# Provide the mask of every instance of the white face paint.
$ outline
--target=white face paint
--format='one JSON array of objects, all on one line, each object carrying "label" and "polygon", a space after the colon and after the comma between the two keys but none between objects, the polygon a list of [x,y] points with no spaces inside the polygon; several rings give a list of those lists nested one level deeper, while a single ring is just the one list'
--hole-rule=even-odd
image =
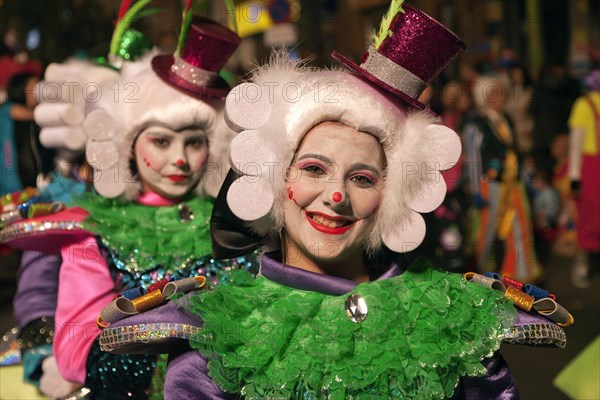
[{"label": "white face paint", "polygon": [[136,140],[134,148],[135,159],[144,192],[154,192],[166,198],[178,198],[184,196],[196,186],[201,176],[208,157],[208,145],[205,132],[196,128],[187,128],[177,131],[161,126],[151,126],[140,133]]},{"label": "white face paint", "polygon": [[296,257],[307,257],[315,261],[338,262],[363,251],[374,226],[376,213],[382,197],[385,156],[382,148],[377,139],[368,133],[360,132],[346,125],[332,122],[324,122],[311,129],[304,138],[298,149],[287,176],[287,196],[284,206],[284,221],[288,252],[298,250],[299,254],[288,254],[287,258],[291,261]]}]

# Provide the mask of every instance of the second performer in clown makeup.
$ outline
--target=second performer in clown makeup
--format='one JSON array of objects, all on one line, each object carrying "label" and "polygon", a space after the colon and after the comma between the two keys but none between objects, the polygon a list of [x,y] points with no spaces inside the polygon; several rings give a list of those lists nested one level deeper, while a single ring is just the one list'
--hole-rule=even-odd
[{"label": "second performer in clown makeup", "polygon": [[203,169],[208,157],[208,144],[206,134],[199,127],[188,127],[178,131],[161,126],[151,126],[140,133],[134,146],[136,166],[142,183],[143,192],[153,192],[167,198],[180,198],[195,187],[202,175]]},{"label": "second performer in clown makeup", "polygon": [[[53,348],[59,372],[66,381],[85,386],[93,398],[147,398],[155,364],[154,355],[118,356],[102,352],[97,339],[103,326],[111,322],[98,317],[98,312],[115,298],[118,292],[131,289],[140,294],[167,281],[204,276],[210,279],[226,265],[212,259],[208,222],[224,173],[227,147],[234,134],[223,121],[224,97],[231,89],[217,74],[241,40],[236,34],[220,24],[199,17],[183,19],[190,24],[182,28],[177,56],[163,54],[143,59],[133,67],[122,69],[117,85],[135,85],[137,99],[117,102],[108,95],[87,105],[83,125],[87,139],[85,156],[94,169],[94,187],[97,193],[78,200],[77,204],[86,214],[77,214],[85,227],[76,239],[67,241],[60,249],[63,253],[60,269],[55,319],[57,326],[73,325],[72,335],[56,335],[53,339]],[[216,70],[195,69],[194,79],[173,73],[172,65],[180,63],[190,69],[193,61]],[[111,364],[111,373],[107,375],[102,368]]]}]

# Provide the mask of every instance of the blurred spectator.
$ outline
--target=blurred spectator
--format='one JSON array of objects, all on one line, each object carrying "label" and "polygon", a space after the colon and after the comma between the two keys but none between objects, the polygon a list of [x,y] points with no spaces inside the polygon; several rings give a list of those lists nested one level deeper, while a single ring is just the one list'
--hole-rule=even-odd
[{"label": "blurred spectator", "polygon": [[536,190],[534,184],[534,177],[537,170],[535,158],[532,153],[526,153],[522,155],[520,168],[521,180],[523,182],[529,199],[532,200],[535,195]]},{"label": "blurred spectator", "polygon": [[473,96],[477,110],[465,123],[463,130],[465,147],[465,170],[474,207],[473,216],[473,238],[476,247],[474,252],[480,271],[495,271],[522,281],[531,282],[539,279],[542,271],[535,253],[528,201],[523,183],[520,179],[519,170],[520,159],[517,155],[514,132],[505,112],[507,90],[502,79],[498,77],[481,77],[475,83]]},{"label": "blurred spectator", "polygon": [[578,86],[568,79],[566,68],[562,65],[546,65],[541,70],[537,84],[534,86],[532,98],[529,110],[534,122],[532,134],[533,144],[533,151],[537,151],[548,152],[553,139],[557,134],[568,131],[567,121],[569,116],[569,111],[573,102],[578,95]]},{"label": "blurred spectator", "polygon": [[518,65],[518,56],[514,49],[510,48],[504,48],[500,53],[498,60],[498,67],[502,70],[509,71],[513,68]]},{"label": "blurred spectator", "polygon": [[481,66],[471,61],[467,61],[465,60],[459,64],[458,70],[459,80],[462,84],[463,88],[467,93],[472,94],[474,84],[481,74]]},{"label": "blurred spectator", "polygon": [[34,91],[34,87],[40,80],[38,76],[30,73],[23,73],[12,76],[8,88],[8,100],[12,105],[13,130],[18,156],[17,155],[19,173],[22,183],[25,187],[30,186],[35,187],[39,178],[54,169],[54,151],[44,148],[39,141],[39,128],[34,121],[33,112],[37,104]]},{"label": "blurred spectator", "polygon": [[16,57],[12,50],[3,42],[0,42],[0,103],[6,102],[6,91],[10,80],[14,75],[22,73],[29,73],[37,76],[41,76],[42,70],[41,62],[34,60],[29,60],[26,53],[21,53]]},{"label": "blurred spectator", "polygon": [[553,244],[553,253],[568,257],[574,257],[576,248],[576,205],[570,187],[570,183],[568,175],[568,156],[569,146],[568,148],[569,136],[566,134],[558,134],[552,143],[551,154],[554,161],[554,171],[552,185],[558,192],[560,199],[560,209],[557,224],[558,232]]},{"label": "blurred spectator", "polygon": [[534,176],[533,184],[536,190],[533,199],[533,220],[535,243],[536,253],[542,263],[547,262],[551,252],[551,246],[557,234],[557,220],[560,208],[560,200],[558,192],[551,186],[551,177],[544,168],[540,168],[536,172]]},{"label": "blurred spectator", "polygon": [[540,169],[534,176],[534,185],[536,189],[533,204],[533,210],[535,225],[543,230],[547,230],[556,226],[557,219],[559,211],[560,202],[558,192],[551,186],[551,178],[544,170]]},{"label": "blurred spectator", "polygon": [[[467,262],[464,252],[464,247],[467,230],[466,212],[469,203],[463,188],[464,177],[461,172],[464,164],[462,156],[452,168],[441,172],[447,187],[447,194],[442,204],[431,213],[425,214],[426,223],[429,228],[419,253],[429,259],[439,267],[452,272],[467,272]],[[457,132],[461,122],[463,114],[469,109],[471,103],[469,95],[457,81],[451,81],[442,88],[441,104],[443,108],[441,112],[442,123]]]},{"label": "blurred spectator", "polygon": [[529,108],[532,100],[533,90],[532,82],[526,69],[521,64],[517,64],[507,69],[507,76],[510,82],[506,111],[514,124],[515,128],[516,143],[518,150],[522,153],[526,153],[532,150],[532,138],[533,120],[529,112]]},{"label": "blurred spectator", "polygon": [[18,154],[15,136],[15,121],[20,120],[33,120],[33,110],[24,105],[17,103],[13,103],[12,98],[20,96],[18,95],[14,86],[9,85],[10,89],[8,95],[8,100],[0,106],[0,142],[1,146],[0,153],[1,168],[0,185],[0,195],[20,191],[23,187],[19,171]]},{"label": "blurred spectator", "polygon": [[470,93],[456,81],[451,81],[442,88],[441,102],[442,108],[441,115],[442,123],[446,126],[456,131],[459,127],[464,114],[471,108],[471,100]]},{"label": "blurred spectator", "polygon": [[578,220],[577,235],[579,250],[572,271],[573,285],[580,287],[589,286],[590,265],[597,269],[600,258],[600,134],[600,69],[596,68],[586,79],[586,86],[590,91],[577,99],[572,108],[569,123],[570,128],[569,175],[572,190],[576,196]]}]

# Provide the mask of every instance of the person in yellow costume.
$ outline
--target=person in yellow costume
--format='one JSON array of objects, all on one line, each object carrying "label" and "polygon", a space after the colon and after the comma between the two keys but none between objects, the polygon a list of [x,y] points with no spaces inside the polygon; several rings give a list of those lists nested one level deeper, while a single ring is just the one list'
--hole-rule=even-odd
[{"label": "person in yellow costume", "polygon": [[570,135],[569,172],[569,177],[571,181],[571,189],[576,197],[578,218],[577,233],[577,240],[579,249],[572,271],[573,284],[579,287],[589,286],[588,277],[591,264],[599,264],[600,256],[600,210],[598,206],[600,201],[600,70],[598,67],[584,80],[589,91],[574,102],[569,120]]}]

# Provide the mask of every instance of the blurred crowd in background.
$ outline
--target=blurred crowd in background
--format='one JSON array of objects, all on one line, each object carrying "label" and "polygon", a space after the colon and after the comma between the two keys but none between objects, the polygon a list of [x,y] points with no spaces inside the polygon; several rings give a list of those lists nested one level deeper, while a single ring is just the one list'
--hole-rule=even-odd
[{"label": "blurred crowd in background", "polygon": [[[569,120],[576,99],[590,91],[598,91],[598,79],[590,76],[600,61],[598,41],[598,5],[591,1],[486,1],[478,2],[425,0],[414,3],[455,31],[469,45],[469,50],[430,86],[421,99],[441,116],[442,122],[463,135],[464,153],[462,163],[444,175],[450,190],[444,205],[429,216],[428,246],[422,246],[421,253],[435,254],[440,266],[453,271],[484,269],[502,270],[530,281],[543,280],[542,266],[553,253],[574,257],[573,284],[587,286],[589,264],[598,264],[597,251],[582,251],[577,242],[578,219],[576,203],[580,183],[569,177],[569,144]],[[46,149],[40,143],[33,115],[36,99],[33,89],[50,62],[62,62],[69,58],[96,58],[105,55],[118,2],[111,0],[63,0],[25,2],[0,0],[1,15],[0,100],[3,104],[3,147],[5,162],[19,167],[3,173],[2,192],[7,193],[23,187],[41,185],[60,160],[70,162],[80,156],[61,149]],[[288,47],[297,58],[310,57],[314,66],[331,65],[329,54],[333,48],[359,59],[365,49],[369,34],[387,7],[386,0],[283,0],[279,1],[235,1],[237,28],[244,41],[226,67],[231,85],[241,81],[253,67],[267,58],[272,47]],[[498,151],[515,150],[516,179],[524,184],[526,195],[520,208],[530,221],[521,228],[535,232],[530,241],[526,232],[517,242],[530,252],[528,271],[518,271],[519,266],[502,266],[501,259],[511,251],[485,239],[485,224],[495,223],[499,230],[505,216],[498,214],[498,221],[482,212],[491,201],[482,196],[479,180],[489,176],[488,166],[480,166],[483,148],[468,138],[465,128],[481,126],[477,119],[488,106],[506,121],[514,139],[500,140]],[[169,54],[175,48],[180,17],[180,3],[166,0],[154,0],[155,12],[135,25],[161,50]],[[222,22],[227,21],[227,9],[221,1],[203,1],[201,13]],[[6,139],[9,123],[14,133],[14,141]],[[477,94],[483,90],[483,101],[496,104],[478,104]]]}]

